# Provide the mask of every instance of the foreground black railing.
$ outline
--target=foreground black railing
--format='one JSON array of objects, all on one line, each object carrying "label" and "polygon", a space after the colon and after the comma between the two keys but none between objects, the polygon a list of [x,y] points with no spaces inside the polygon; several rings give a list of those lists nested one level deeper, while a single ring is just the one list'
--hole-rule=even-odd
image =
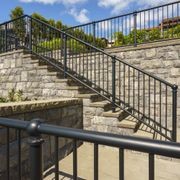
[{"label": "foreground black railing", "polygon": [[[177,101],[177,86],[170,83],[147,72],[127,63],[116,57],[109,54],[98,48],[71,35],[57,29],[45,23],[26,15],[20,18],[4,23],[0,25],[0,36],[2,47],[1,52],[5,52],[20,48],[24,48],[30,52],[40,57],[44,61],[53,67],[55,71],[59,71],[63,72],[65,78],[69,76],[103,97],[112,104],[112,111],[114,111],[118,108],[122,109],[146,125],[166,139],[176,141]],[[14,40],[9,41],[14,37]]]},{"label": "foreground black railing", "polygon": [[175,2],[143,10],[137,11],[131,13],[109,18],[80,25],[65,29],[65,31],[85,41],[102,48],[123,46],[132,45],[137,46],[137,44],[166,40],[180,38],[180,1]]},{"label": "foreground black railing", "polygon": [[[125,159],[124,154],[126,149],[131,150],[143,152],[149,154],[149,180],[155,180],[155,155],[160,155],[175,158],[180,158],[180,143],[164,142],[160,141],[134,137],[128,136],[123,136],[111,134],[96,132],[87,131],[76,129],[61,127],[53,125],[42,123],[42,121],[37,119],[30,121],[31,122],[4,118],[0,118],[0,126],[1,126],[7,129],[6,138],[7,138],[6,149],[6,162],[7,166],[6,173],[6,180],[9,180],[11,167],[10,166],[10,159],[11,161],[10,152],[10,144],[13,142],[10,142],[10,129],[16,129],[17,131],[18,155],[17,153],[18,169],[18,175],[17,179],[21,180],[21,158],[22,154],[21,145],[22,135],[24,131],[30,135],[28,142],[30,153],[28,157],[30,164],[30,176],[31,180],[43,180],[43,175],[42,152],[42,145],[44,141],[41,134],[46,135],[54,136],[55,140],[53,145],[55,149],[55,159],[54,163],[55,169],[55,179],[58,180],[59,178],[59,173],[60,169],[59,165],[58,150],[59,145],[58,142],[58,138],[69,138],[73,140],[73,179],[76,180],[78,176],[78,171],[77,161],[78,157],[77,152],[77,142],[80,141],[89,142],[94,144],[94,180],[98,180],[98,172],[99,166],[98,159],[100,154],[98,150],[98,145],[105,145],[113,147],[119,148],[119,179],[124,180],[124,163]],[[0,145],[0,149],[2,148]]]}]

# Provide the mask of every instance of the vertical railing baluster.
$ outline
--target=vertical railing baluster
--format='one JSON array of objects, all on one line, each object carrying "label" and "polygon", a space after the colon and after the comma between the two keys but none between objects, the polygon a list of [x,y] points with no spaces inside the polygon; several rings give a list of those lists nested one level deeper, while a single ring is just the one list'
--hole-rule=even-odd
[{"label": "vertical railing baluster", "polygon": [[119,180],[124,180],[124,149],[120,148],[119,149]]},{"label": "vertical railing baluster", "polygon": [[124,103],[123,101],[124,105],[124,109],[126,106],[126,95],[125,97],[126,89],[126,66],[127,65],[123,64],[123,99]]},{"label": "vertical railing baluster", "polygon": [[8,49],[7,44],[7,24],[5,24],[5,52],[7,52],[7,47]]},{"label": "vertical railing baluster", "polygon": [[167,125],[168,127],[167,120],[167,86],[166,84],[165,91],[165,123],[166,133],[166,137],[168,132],[167,129]]},{"label": "vertical railing baluster", "polygon": [[73,143],[73,180],[77,180],[77,142],[74,138]]},{"label": "vertical railing baluster", "polygon": [[93,44],[96,45],[95,43],[97,42],[95,42],[96,38],[96,22],[94,22],[92,23],[93,29],[92,27],[93,31]]},{"label": "vertical railing baluster", "polygon": [[94,180],[98,180],[98,144],[95,143],[94,146]]},{"label": "vertical railing baluster", "polygon": [[18,144],[18,180],[21,180],[21,130],[18,130],[17,138]]},{"label": "vertical railing baluster", "polygon": [[162,120],[162,116],[161,118],[162,114],[161,116],[162,108],[162,102],[160,101],[162,101],[161,97],[162,99],[161,95],[162,97],[161,92],[161,83],[160,81],[159,88],[159,122],[161,126],[160,127],[160,132],[162,132],[162,125],[163,127]]},{"label": "vertical railing baluster", "polygon": [[154,180],[155,178],[155,170],[154,172],[155,167],[154,156],[154,154],[149,154],[149,180]]},{"label": "vertical railing baluster", "polygon": [[135,12],[133,13],[134,21],[134,45],[136,48],[137,44],[137,12]]},{"label": "vertical railing baluster", "polygon": [[176,135],[177,137],[177,92],[178,86],[176,85],[175,84],[172,88],[172,140],[176,142],[177,138]]},{"label": "vertical railing baluster", "polygon": [[67,73],[66,75],[67,69],[67,37],[65,33],[63,38],[64,42],[64,48],[63,46],[64,50],[63,48],[64,54],[64,78],[67,78]]},{"label": "vertical railing baluster", "polygon": [[115,86],[116,82],[115,83],[116,79],[116,58],[114,55],[112,58],[112,112],[115,112],[116,107],[115,106],[116,92],[116,84]]},{"label": "vertical railing baluster", "polygon": [[59,139],[58,141],[58,136],[55,136],[55,180],[59,180],[59,149],[58,151],[59,147],[59,141],[58,143]]},{"label": "vertical railing baluster", "polygon": [[11,179],[10,178],[10,155],[9,142],[10,144],[9,137],[9,129],[7,126],[6,131],[6,144],[7,142],[6,147],[6,166],[7,172],[6,170],[7,174],[7,180]]},{"label": "vertical railing baluster", "polygon": [[29,22],[29,43],[28,41],[29,45],[27,45],[31,51],[32,49],[32,19],[30,17]]}]

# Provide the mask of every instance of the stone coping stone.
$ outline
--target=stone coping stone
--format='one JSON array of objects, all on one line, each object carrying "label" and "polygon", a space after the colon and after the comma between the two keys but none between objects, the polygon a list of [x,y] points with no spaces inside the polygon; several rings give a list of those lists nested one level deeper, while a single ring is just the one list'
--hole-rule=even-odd
[{"label": "stone coping stone", "polygon": [[136,47],[132,46],[123,46],[117,47],[107,48],[104,50],[108,53],[114,53],[121,52],[132,51],[141,50],[155,48],[161,47],[168,46],[180,45],[180,39],[168,39],[170,40],[154,41],[142,44],[137,44],[137,46]]},{"label": "stone coping stone", "polygon": [[15,53],[22,53],[26,51],[23,49],[19,49],[21,50],[15,50],[7,52],[2,53],[1,52],[0,57],[14,54]]},{"label": "stone coping stone", "polygon": [[44,100],[28,101],[20,102],[16,102],[0,103],[0,116],[7,116],[16,114],[20,114],[30,112],[41,110],[43,110],[55,108],[65,107],[73,105],[82,105],[82,101],[81,99],[73,98],[62,98],[60,99],[56,99]]}]

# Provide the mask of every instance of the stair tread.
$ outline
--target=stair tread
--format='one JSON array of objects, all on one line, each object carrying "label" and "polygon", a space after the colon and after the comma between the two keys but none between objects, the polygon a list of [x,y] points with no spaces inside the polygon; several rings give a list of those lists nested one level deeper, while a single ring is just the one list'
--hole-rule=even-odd
[{"label": "stair tread", "polygon": [[143,131],[145,130],[138,130],[135,134],[134,132],[134,136],[141,137],[143,137],[153,139],[154,133]]},{"label": "stair tread", "polygon": [[116,111],[114,112],[112,112],[112,110],[104,112],[103,115],[105,117],[112,117],[119,118],[120,116],[124,111],[124,110],[119,109],[121,108],[116,108]]},{"label": "stair tread", "polygon": [[119,121],[118,127],[131,129],[135,129],[138,123],[138,120],[131,116],[126,117],[124,120],[123,119],[120,123]]},{"label": "stair tread", "polygon": [[102,108],[106,106],[106,105],[110,105],[111,103],[108,101],[100,101],[96,102],[90,103],[90,107],[102,107]]},{"label": "stair tread", "polygon": [[88,94],[78,94],[74,97],[81,98],[89,98],[97,96],[100,96],[98,94],[94,94],[88,93],[90,94],[86,93]]},{"label": "stair tread", "polygon": [[87,89],[89,89],[83,86],[66,86],[66,89],[73,90]]}]

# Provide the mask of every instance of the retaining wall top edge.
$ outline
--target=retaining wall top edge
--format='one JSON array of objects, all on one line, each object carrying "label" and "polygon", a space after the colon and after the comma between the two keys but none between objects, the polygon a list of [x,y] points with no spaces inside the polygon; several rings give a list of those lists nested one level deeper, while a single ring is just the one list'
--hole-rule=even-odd
[{"label": "retaining wall top edge", "polygon": [[138,44],[136,47],[132,46],[126,46],[120,47],[108,48],[104,50],[109,53],[122,52],[130,51],[143,50],[147,49],[156,48],[168,46],[171,46],[180,45],[180,39],[175,39],[177,40],[170,40],[164,41],[154,42],[143,44]]},{"label": "retaining wall top edge", "polygon": [[24,51],[24,49],[18,49],[20,50],[15,50],[3,53],[0,53],[0,57],[1,57],[14,54],[15,53],[23,53]]},{"label": "retaining wall top edge", "polygon": [[56,99],[44,100],[30,101],[18,102],[4,103],[0,103],[0,116],[6,116],[10,115],[19,114],[36,111],[40,110],[44,110],[54,108],[61,108],[69,106],[80,105],[82,105],[82,101],[81,99],[73,98],[63,98],[59,99]]}]

